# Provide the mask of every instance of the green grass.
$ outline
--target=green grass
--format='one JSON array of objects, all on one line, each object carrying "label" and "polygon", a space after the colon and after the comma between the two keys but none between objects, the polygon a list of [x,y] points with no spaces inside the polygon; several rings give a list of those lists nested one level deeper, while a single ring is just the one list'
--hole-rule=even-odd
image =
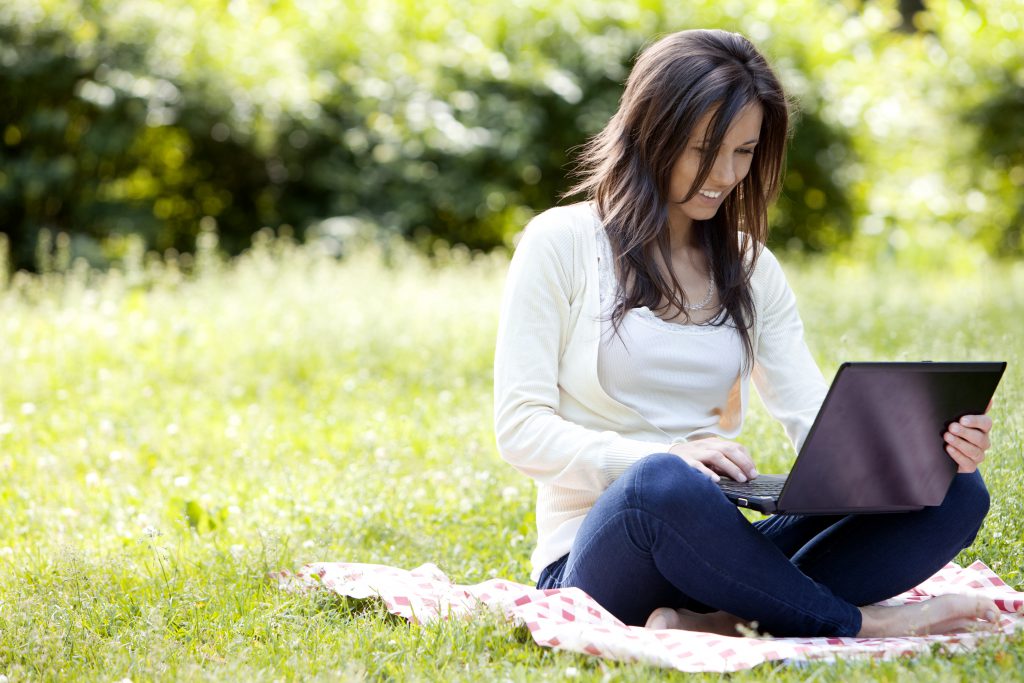
[{"label": "green grass", "polygon": [[[490,365],[505,260],[452,254],[443,268],[397,252],[386,269],[372,252],[340,262],[280,243],[263,246],[229,267],[207,266],[200,276],[184,279],[172,265],[155,264],[105,276],[80,272],[17,278],[0,293],[0,672],[12,680],[288,679],[563,680],[691,679],[681,674],[546,650],[535,646],[525,631],[493,615],[420,627],[386,614],[379,604],[280,591],[265,574],[315,561],[377,562],[410,568],[432,560],[459,583],[500,576],[526,582],[533,536],[533,484],[499,460],[492,437]],[[982,559],[1016,586],[1024,585],[1024,461],[1024,370],[1020,333],[1024,312],[1024,267],[998,264],[974,274],[922,275],[811,263],[786,266],[801,303],[811,347],[828,376],[843,359],[1005,359],[1011,363],[992,412],[998,426],[984,471],[993,495],[993,510],[977,541],[959,560]],[[1014,678],[1024,666],[1024,638],[995,641],[973,655],[943,655],[886,663],[862,662],[801,668],[770,664],[734,676],[737,680],[962,679]],[[791,458],[782,430],[756,404],[743,435],[764,471],[785,466]]]}]

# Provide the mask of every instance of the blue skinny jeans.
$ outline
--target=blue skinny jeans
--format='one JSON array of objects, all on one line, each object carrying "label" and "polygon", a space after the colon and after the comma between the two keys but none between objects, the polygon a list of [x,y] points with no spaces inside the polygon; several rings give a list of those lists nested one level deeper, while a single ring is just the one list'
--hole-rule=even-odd
[{"label": "blue skinny jeans", "polygon": [[972,543],[989,508],[989,495],[979,473],[957,475],[942,504],[915,512],[829,516],[776,515],[750,523],[711,480],[674,455],[663,453],[647,456],[628,468],[601,496],[586,517],[569,553],[543,570],[538,583],[539,588],[579,587],[626,624],[643,625],[651,612],[658,607],[685,608],[700,612],[721,610],[757,624],[762,631],[778,636],[855,636],[861,628],[861,615],[856,606],[868,605],[904,592],[925,580]]}]

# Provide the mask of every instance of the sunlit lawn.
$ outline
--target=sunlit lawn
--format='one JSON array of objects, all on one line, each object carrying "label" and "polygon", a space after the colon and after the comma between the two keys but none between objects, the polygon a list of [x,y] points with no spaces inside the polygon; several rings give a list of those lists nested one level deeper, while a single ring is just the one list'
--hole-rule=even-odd
[{"label": "sunlit lawn", "polygon": [[[164,266],[86,281],[81,274],[23,279],[0,295],[0,673],[11,679],[326,679],[343,678],[560,680],[576,671],[580,680],[647,680],[657,675],[682,680],[690,676],[540,649],[524,631],[493,616],[423,627],[410,626],[374,605],[279,591],[265,574],[319,560],[363,561],[409,567],[433,561],[460,583],[500,576],[526,582],[533,531],[532,484],[501,461],[492,442],[490,366],[505,260],[453,254],[442,268],[399,253],[388,270],[369,252],[342,262],[278,244],[191,280]],[[1001,265],[958,276],[790,263],[787,268],[798,294],[812,348],[828,377],[842,360],[1002,359],[1010,362],[993,413],[999,426],[985,471],[994,506],[982,532],[960,561],[982,559],[1016,587],[1024,586],[1024,369],[1024,267]],[[980,653],[881,663],[759,667],[737,679],[964,678],[1014,678],[1024,666],[1024,638],[987,645]],[[756,406],[743,435],[765,472],[784,467],[791,459],[782,430]]]}]

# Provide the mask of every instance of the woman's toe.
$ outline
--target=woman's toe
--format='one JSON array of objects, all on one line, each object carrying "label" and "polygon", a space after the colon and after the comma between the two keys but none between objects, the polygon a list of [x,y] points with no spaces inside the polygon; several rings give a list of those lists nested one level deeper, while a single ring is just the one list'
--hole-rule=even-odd
[{"label": "woman's toe", "polygon": [[658,608],[651,613],[645,625],[645,628],[656,630],[672,628],[673,617],[676,616],[674,611],[670,608]]}]

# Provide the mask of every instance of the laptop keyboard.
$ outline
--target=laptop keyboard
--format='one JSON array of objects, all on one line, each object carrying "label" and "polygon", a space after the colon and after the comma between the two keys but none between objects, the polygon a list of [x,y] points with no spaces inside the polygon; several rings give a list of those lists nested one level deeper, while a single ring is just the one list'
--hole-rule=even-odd
[{"label": "laptop keyboard", "polygon": [[785,478],[768,478],[763,476],[747,482],[738,482],[727,477],[722,477],[718,483],[719,487],[725,492],[743,496],[777,498],[785,483]]}]

